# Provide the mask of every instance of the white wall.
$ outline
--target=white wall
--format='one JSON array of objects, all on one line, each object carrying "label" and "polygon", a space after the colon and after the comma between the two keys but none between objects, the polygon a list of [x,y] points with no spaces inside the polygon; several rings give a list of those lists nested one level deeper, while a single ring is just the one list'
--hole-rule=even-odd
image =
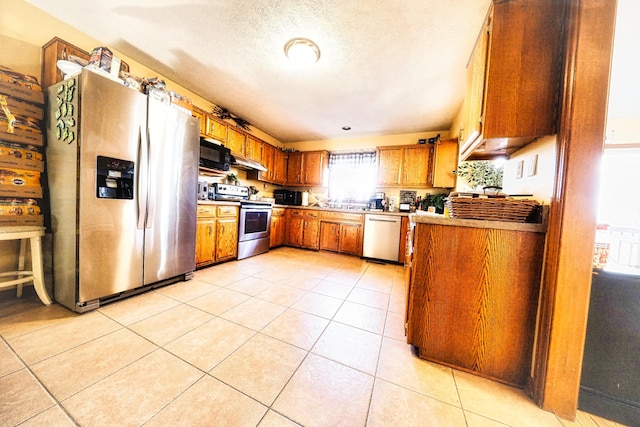
[{"label": "white wall", "polygon": [[[556,135],[542,137],[513,154],[505,164],[504,168],[503,185],[503,192],[510,194],[533,194],[533,198],[547,205],[550,203],[553,191],[556,169],[557,156],[556,149]],[[537,165],[533,175],[530,175],[529,169],[531,162],[535,161],[537,155]],[[516,177],[519,162],[522,162],[523,169],[521,178]]]}]

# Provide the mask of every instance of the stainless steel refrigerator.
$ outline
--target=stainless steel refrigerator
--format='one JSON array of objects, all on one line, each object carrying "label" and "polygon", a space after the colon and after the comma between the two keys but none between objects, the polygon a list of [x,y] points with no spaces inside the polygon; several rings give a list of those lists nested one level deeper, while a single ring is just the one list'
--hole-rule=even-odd
[{"label": "stainless steel refrigerator", "polygon": [[191,278],[195,267],[195,242],[199,140],[199,125],[195,118],[108,78],[84,69],[81,73],[48,88],[48,137],[46,155],[53,238],[53,261],[54,293],[56,301],[77,312],[94,309],[106,302],[145,290],[151,285],[158,285]]}]

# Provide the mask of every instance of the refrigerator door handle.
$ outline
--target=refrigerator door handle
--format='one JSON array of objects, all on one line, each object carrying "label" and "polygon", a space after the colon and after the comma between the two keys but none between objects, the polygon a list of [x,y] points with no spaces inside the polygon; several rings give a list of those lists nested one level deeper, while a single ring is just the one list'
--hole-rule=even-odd
[{"label": "refrigerator door handle", "polygon": [[156,183],[151,178],[157,172],[151,170],[152,166],[151,139],[151,133],[149,128],[147,127],[146,131],[147,135],[147,184],[146,213],[145,224],[145,228],[149,229],[153,227],[154,220],[155,214],[155,200],[153,197],[154,191],[151,187]]},{"label": "refrigerator door handle", "polygon": [[148,183],[148,143],[146,130],[141,126],[139,127],[138,144],[138,156],[137,161],[138,167],[136,168],[137,196],[137,229],[144,229],[147,215]]}]

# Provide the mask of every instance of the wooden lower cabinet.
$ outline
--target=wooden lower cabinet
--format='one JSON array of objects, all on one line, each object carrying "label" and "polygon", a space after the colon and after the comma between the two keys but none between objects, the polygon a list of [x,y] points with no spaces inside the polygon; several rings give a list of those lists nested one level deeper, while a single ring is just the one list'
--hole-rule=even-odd
[{"label": "wooden lower cabinet", "polygon": [[322,221],[320,227],[320,249],[324,250],[328,250],[337,252],[339,251],[340,229],[340,223],[328,222]]},{"label": "wooden lower cabinet", "polygon": [[215,205],[199,205],[196,230],[196,269],[219,262],[235,259],[237,255],[238,231],[238,215],[239,209],[237,206]]},{"label": "wooden lower cabinet", "polygon": [[424,223],[418,222],[413,235],[413,252],[410,269],[407,306],[407,342],[419,348],[420,357],[523,388],[530,373],[545,236],[543,232],[521,231],[493,228],[480,228]]},{"label": "wooden lower cabinet", "polygon": [[307,248],[316,250],[319,249],[319,239],[320,229],[319,212],[315,210],[291,209],[287,210],[286,235],[286,244],[290,246]]},{"label": "wooden lower cabinet", "polygon": [[285,244],[286,238],[286,225],[285,208],[273,208],[272,213],[270,229],[270,248],[278,247]]},{"label": "wooden lower cabinet", "polygon": [[401,220],[401,225],[399,249],[399,258],[398,262],[401,264],[405,264],[407,253],[407,238],[410,231],[410,222],[408,216],[403,216]]},{"label": "wooden lower cabinet", "polygon": [[346,253],[354,255],[361,255],[362,251],[362,224],[340,224],[340,236],[338,252],[342,253]]},{"label": "wooden lower cabinet", "polygon": [[199,207],[196,228],[196,268],[207,265],[213,264],[215,259],[215,239],[214,239],[216,223],[215,214],[207,215],[207,211],[201,211]]},{"label": "wooden lower cabinet", "polygon": [[363,215],[359,214],[327,211],[322,211],[320,217],[321,221],[320,230],[320,249],[361,256],[362,252],[363,222]]}]

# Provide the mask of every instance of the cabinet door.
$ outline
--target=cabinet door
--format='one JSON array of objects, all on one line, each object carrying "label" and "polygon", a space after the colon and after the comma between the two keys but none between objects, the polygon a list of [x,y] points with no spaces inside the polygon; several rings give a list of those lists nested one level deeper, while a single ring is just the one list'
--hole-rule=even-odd
[{"label": "cabinet door", "polygon": [[401,220],[401,224],[399,248],[399,258],[398,262],[404,265],[407,256],[407,252],[409,249],[407,245],[408,243],[407,235],[410,229],[409,226],[410,222],[408,216],[403,216]]},{"label": "cabinet door", "polygon": [[378,150],[378,174],[377,181],[379,186],[385,186],[389,187],[401,185],[401,178],[402,156],[403,152],[401,147],[380,147]]},{"label": "cabinet door", "polygon": [[472,145],[482,132],[482,123],[481,119],[483,107],[483,95],[485,87],[486,65],[489,34],[489,22],[487,19],[483,26],[470,60],[467,70],[465,97],[463,111],[462,126],[459,137],[463,147]]},{"label": "cabinet door", "polygon": [[246,157],[255,161],[260,162],[262,161],[262,155],[263,145],[262,141],[250,135],[248,135],[246,139],[245,152]]},{"label": "cabinet door", "polygon": [[563,29],[567,24],[562,15],[563,3],[555,0],[540,0],[534,2],[524,1],[494,2],[490,25],[486,65],[482,134],[484,138],[527,137],[555,134],[557,130],[557,120],[559,104],[558,94],[562,83],[562,67],[564,46]]},{"label": "cabinet door", "polygon": [[271,220],[270,239],[270,246],[271,248],[283,245],[285,242],[285,216],[272,216]]},{"label": "cabinet door", "polygon": [[286,181],[288,185],[301,185],[303,182],[302,170],[303,154],[302,152],[292,152],[288,154],[287,167],[287,177]]},{"label": "cabinet door", "polygon": [[286,240],[288,245],[296,247],[301,247],[303,243],[303,231],[304,219],[300,216],[289,216],[287,219],[286,232],[287,238]]},{"label": "cabinet door", "polygon": [[458,151],[459,145],[457,140],[453,139],[451,140],[443,140],[436,144],[435,146],[433,166],[433,187],[452,188],[456,187],[456,182],[458,162]]},{"label": "cabinet door", "polygon": [[320,221],[316,219],[305,219],[304,222],[303,237],[302,246],[306,248],[315,249],[319,249],[319,237]]},{"label": "cabinet door", "polygon": [[196,108],[194,108],[192,112],[193,117],[195,117],[199,122],[199,133],[201,137],[206,136],[206,117],[204,112]]},{"label": "cabinet door", "polygon": [[320,227],[320,241],[319,248],[323,250],[328,250],[338,252],[340,244],[340,224],[338,223],[328,222],[322,221]]},{"label": "cabinet door", "polygon": [[362,233],[362,226],[359,224],[341,224],[340,229],[339,252],[357,255],[361,255],[362,245],[361,239]]},{"label": "cabinet door", "polygon": [[258,179],[262,181],[274,182],[275,173],[274,169],[275,157],[275,148],[269,144],[263,142],[262,147],[262,153],[260,163],[267,168],[267,171],[260,171],[258,174]]},{"label": "cabinet door", "polygon": [[41,81],[43,90],[49,86],[64,79],[64,75],[57,65],[57,60],[69,60],[69,56],[75,56],[86,60],[90,60],[90,54],[87,52],[61,39],[55,37],[50,41],[44,45],[42,51],[43,55],[42,70],[42,77]]},{"label": "cabinet door", "polygon": [[425,187],[430,186],[431,179],[429,174],[430,170],[431,157],[433,150],[433,146],[429,144],[422,145],[410,146],[404,148],[402,168],[402,186]]},{"label": "cabinet door", "polygon": [[196,265],[198,267],[214,263],[215,246],[214,231],[216,224],[215,225],[216,220],[212,217],[198,217],[196,225]]},{"label": "cabinet door", "polygon": [[232,153],[236,153],[244,156],[245,152],[246,134],[232,127],[228,127],[227,132],[227,142],[226,147],[230,149]]},{"label": "cabinet door", "polygon": [[277,184],[284,184],[287,179],[287,168],[288,166],[287,153],[279,149],[274,147],[274,173],[273,182]]},{"label": "cabinet door", "polygon": [[328,166],[328,153],[322,151],[317,152],[304,152],[303,155],[303,166],[302,166],[304,177],[302,181],[304,185],[322,186],[326,170]]},{"label": "cabinet door", "polygon": [[237,255],[238,227],[237,222],[237,218],[223,218],[217,220],[216,235],[217,246],[216,251],[216,261],[221,261],[235,258]]},{"label": "cabinet door", "polygon": [[205,130],[204,132],[205,136],[224,142],[227,140],[227,124],[208,115],[206,115],[205,122]]}]

